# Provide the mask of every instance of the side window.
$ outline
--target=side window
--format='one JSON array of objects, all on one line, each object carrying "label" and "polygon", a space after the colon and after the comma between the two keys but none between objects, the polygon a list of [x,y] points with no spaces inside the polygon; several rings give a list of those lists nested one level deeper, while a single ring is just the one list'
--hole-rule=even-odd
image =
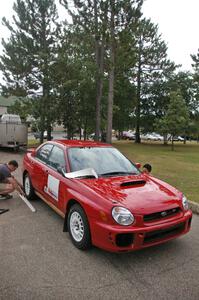
[{"label": "side window", "polygon": [[54,146],[50,154],[47,164],[52,167],[56,169],[59,167],[62,167],[65,171],[66,167],[66,164],[64,155],[64,151],[60,148],[56,146]]},{"label": "side window", "polygon": [[46,163],[48,159],[50,153],[53,147],[53,145],[51,144],[46,144],[38,150],[36,154],[36,158],[37,158],[42,161]]}]

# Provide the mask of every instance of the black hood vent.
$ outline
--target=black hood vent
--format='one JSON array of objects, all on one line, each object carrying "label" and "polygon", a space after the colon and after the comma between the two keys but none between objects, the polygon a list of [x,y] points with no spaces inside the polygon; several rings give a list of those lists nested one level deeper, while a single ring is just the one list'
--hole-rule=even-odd
[{"label": "black hood vent", "polygon": [[125,182],[120,185],[122,187],[128,187],[141,185],[145,185],[146,183],[146,181],[144,180],[136,180],[138,181],[133,181]]}]

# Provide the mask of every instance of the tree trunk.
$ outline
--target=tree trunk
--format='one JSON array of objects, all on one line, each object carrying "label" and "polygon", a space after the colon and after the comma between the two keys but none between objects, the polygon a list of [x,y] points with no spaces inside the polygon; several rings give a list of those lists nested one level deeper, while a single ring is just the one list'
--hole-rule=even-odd
[{"label": "tree trunk", "polygon": [[[40,144],[42,144],[44,140],[44,136],[45,124],[44,107],[45,107],[44,98],[43,96],[40,100],[41,105],[40,108],[40,123],[39,127],[40,133]],[[44,96],[44,93],[43,94]]]},{"label": "tree trunk", "polygon": [[44,132],[43,128],[40,132],[40,144],[42,144],[44,140]]},{"label": "tree trunk", "polygon": [[174,149],[174,143],[173,138],[172,136],[172,141],[171,148],[172,152]]},{"label": "tree trunk", "polygon": [[47,140],[50,141],[51,139],[51,128],[50,124],[47,128]]},{"label": "tree trunk", "polygon": [[115,0],[110,0],[111,10],[111,34],[110,53],[110,62],[109,81],[108,101],[108,107],[107,124],[106,142],[111,144],[112,140],[112,129],[113,109],[114,89],[114,82],[115,62],[115,37],[114,39],[115,27],[114,19],[115,13]]},{"label": "tree trunk", "polygon": [[97,86],[96,105],[96,123],[95,136],[95,140],[99,141],[100,136],[101,122],[101,104],[103,85],[103,81],[104,63],[104,45],[102,44],[103,45],[99,46],[99,67],[97,79]]},{"label": "tree trunk", "polygon": [[168,143],[167,134],[165,134],[163,135],[164,141],[164,145],[167,145]]},{"label": "tree trunk", "polygon": [[[47,131],[47,140],[50,141],[51,139],[51,133],[52,129],[51,124],[50,117],[51,116],[47,115],[46,127]],[[49,100],[46,102],[50,103],[50,97],[49,99],[48,97]]]},{"label": "tree trunk", "polygon": [[100,112],[101,104],[100,85],[100,81],[99,83],[100,77],[100,40],[98,24],[98,15],[97,4],[97,0],[94,0],[94,6],[95,24],[95,51],[96,69],[96,122],[95,135],[94,139],[98,141],[99,139],[100,134],[101,116]]},{"label": "tree trunk", "polygon": [[185,145],[187,140],[186,135],[184,138],[183,144]]},{"label": "tree trunk", "polygon": [[137,143],[141,143],[140,134],[140,109],[141,91],[141,71],[142,73],[141,66],[141,38],[140,36],[139,45],[138,62],[137,80],[137,95],[136,112],[136,124],[135,141]]},{"label": "tree trunk", "polygon": [[84,132],[83,134],[84,138],[84,142],[87,138],[87,129],[88,128],[84,127]]},{"label": "tree trunk", "polygon": [[44,141],[44,128],[42,122],[41,124],[40,131],[39,142],[41,145]]},{"label": "tree trunk", "polygon": [[87,139],[87,125],[88,121],[87,123],[87,117],[85,120],[83,133],[84,141]]},{"label": "tree trunk", "polygon": [[[103,85],[104,64],[104,31],[102,34],[102,40],[100,43],[100,35],[99,30],[98,17],[97,0],[94,0],[94,5],[95,25],[95,45],[96,65],[96,69],[97,67],[96,74],[96,118],[95,135],[94,139],[98,142],[100,138],[101,124],[101,104]],[[105,23],[107,23],[106,20],[106,10],[105,13]]]}]

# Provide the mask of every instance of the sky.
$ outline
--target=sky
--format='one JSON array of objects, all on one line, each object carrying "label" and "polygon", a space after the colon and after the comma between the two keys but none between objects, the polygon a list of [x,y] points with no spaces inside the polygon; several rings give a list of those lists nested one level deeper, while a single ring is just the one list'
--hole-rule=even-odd
[{"label": "sky", "polygon": [[[168,54],[169,58],[177,64],[181,64],[183,70],[191,70],[191,66],[192,60],[189,54],[196,54],[198,50],[199,46],[199,20],[198,16],[199,8],[199,0],[145,0],[143,7],[144,16],[151,19],[153,23],[158,24],[159,28],[159,33],[161,33],[163,40],[167,43],[168,49]],[[14,0],[5,0],[0,2],[1,3],[0,12],[0,21],[4,15],[7,19],[11,19],[13,12],[12,8]],[[9,34],[5,27],[0,23],[0,37],[6,38]],[[0,53],[2,53],[2,47],[0,43]],[[63,16],[63,7],[60,11]]]},{"label": "sky", "polygon": [[183,70],[191,70],[191,66],[192,60],[189,54],[195,54],[198,52],[199,44],[199,20],[198,16],[199,8],[199,0],[145,0],[144,4],[143,9],[144,16],[151,18],[152,22],[159,25],[159,31],[162,35],[163,40],[167,43],[168,48],[168,52],[169,58],[177,64],[181,64]]}]

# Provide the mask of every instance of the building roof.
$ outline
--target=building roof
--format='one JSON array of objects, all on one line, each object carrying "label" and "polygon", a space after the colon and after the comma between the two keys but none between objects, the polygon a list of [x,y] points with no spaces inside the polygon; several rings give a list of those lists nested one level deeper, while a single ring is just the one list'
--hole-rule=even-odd
[{"label": "building roof", "polygon": [[0,107],[8,107],[14,104],[16,100],[18,100],[22,97],[11,96],[7,98],[2,96],[0,96]]}]

